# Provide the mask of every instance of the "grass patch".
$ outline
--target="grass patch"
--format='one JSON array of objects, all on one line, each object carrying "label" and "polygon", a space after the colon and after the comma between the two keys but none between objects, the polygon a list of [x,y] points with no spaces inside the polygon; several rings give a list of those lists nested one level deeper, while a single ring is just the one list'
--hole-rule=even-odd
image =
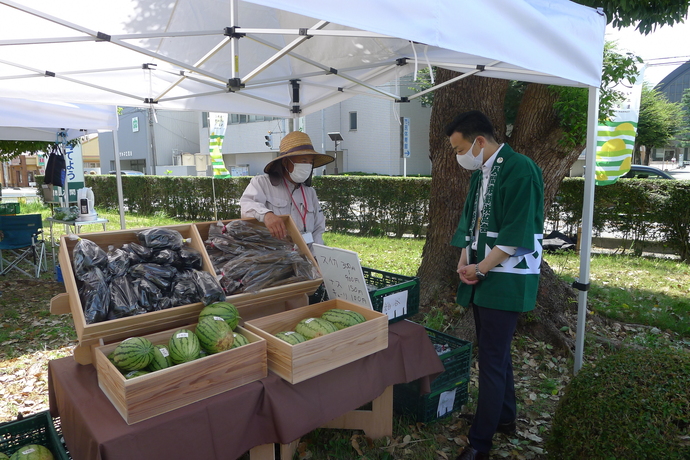
[{"label": "grass patch", "polygon": [[[597,313],[618,321],[648,325],[664,330],[668,330],[690,337],[690,301],[687,297],[690,293],[690,266],[674,260],[620,255],[594,254],[591,259],[590,271],[591,287],[588,297],[590,309]],[[572,253],[546,254],[545,259],[559,276],[570,283],[579,276],[579,258]]]}]

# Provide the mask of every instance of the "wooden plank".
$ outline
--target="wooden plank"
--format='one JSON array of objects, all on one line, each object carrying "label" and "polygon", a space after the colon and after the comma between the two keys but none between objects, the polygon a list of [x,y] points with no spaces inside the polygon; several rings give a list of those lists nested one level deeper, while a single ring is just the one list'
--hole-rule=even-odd
[{"label": "wooden plank", "polygon": [[[291,383],[297,383],[374,353],[388,347],[388,317],[383,314],[340,299],[336,299],[264,317],[258,318],[245,322],[246,327],[265,339],[267,343],[268,363],[269,369]],[[319,316],[331,308],[338,308],[356,311],[363,315],[368,321],[295,345],[291,345],[275,337],[275,333],[293,330],[300,320]]]},{"label": "wooden plank", "polygon": [[[250,343],[244,346],[204,357],[190,362],[177,365],[128,380],[121,373],[106,357],[115,349],[119,342],[98,347],[94,350],[99,386],[123,418],[129,424],[133,424],[265,377],[267,377],[266,346],[264,339],[239,326],[236,331],[246,336]],[[156,344],[167,344],[171,336],[178,329],[174,329],[144,336]],[[196,324],[187,326],[191,330],[195,330]]]},{"label": "wooden plank", "polygon": [[385,389],[381,396],[372,401],[372,410],[357,410],[351,411],[323,425],[322,428],[341,429],[354,429],[363,430],[371,439],[377,439],[386,436],[392,436],[393,426],[393,386],[391,385]]},{"label": "wooden plank", "polygon": [[50,302],[50,313],[56,315],[72,313],[71,312],[69,301],[69,294],[65,293],[61,293],[53,297]]}]

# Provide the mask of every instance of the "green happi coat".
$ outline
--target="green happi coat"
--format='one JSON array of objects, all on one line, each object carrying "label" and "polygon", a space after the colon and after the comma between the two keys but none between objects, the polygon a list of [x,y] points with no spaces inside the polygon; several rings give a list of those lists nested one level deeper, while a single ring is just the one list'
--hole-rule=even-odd
[{"label": "green happi coat", "polygon": [[[529,158],[512,150],[508,145],[504,144],[497,154],[491,169],[488,187],[481,216],[477,252],[478,261],[482,261],[495,245],[518,247],[516,255],[509,257],[505,262],[490,270],[485,280],[475,285],[460,284],[457,291],[457,303],[468,308],[473,288],[475,289],[474,303],[485,308],[522,312],[533,310],[536,302],[542,256],[543,222],[543,181],[541,169]],[[474,219],[478,218],[475,208],[482,177],[482,170],[473,172],[468,195],[458,227],[451,241],[452,246],[467,248],[469,260]]]}]

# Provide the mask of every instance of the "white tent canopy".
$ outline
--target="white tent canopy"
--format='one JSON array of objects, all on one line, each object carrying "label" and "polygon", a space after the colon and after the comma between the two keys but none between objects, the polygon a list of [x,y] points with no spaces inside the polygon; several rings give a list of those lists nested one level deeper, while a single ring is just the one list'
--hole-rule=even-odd
[{"label": "white tent canopy", "polygon": [[167,0],[72,0],[66,3],[53,0],[0,0],[0,97],[124,105],[279,116],[303,116],[362,93],[404,102],[400,96],[375,87],[424,66],[439,66],[472,75],[589,88],[587,158],[581,251],[578,324],[575,369],[581,367],[591,244],[597,119],[606,21],[602,12],[564,0],[395,0],[351,0],[345,3],[337,0]]},{"label": "white tent canopy", "polygon": [[345,5],[334,0],[261,0],[233,2],[229,0],[173,0],[164,3],[151,0],[72,0],[67,3],[50,0],[0,0],[0,96],[142,107],[151,102],[162,108],[272,115],[286,117],[311,113],[362,92],[399,100],[399,96],[373,88],[429,64],[464,72],[477,72],[483,76],[571,86],[600,86],[605,18],[596,10],[563,0],[485,0],[478,2],[446,0],[379,2],[352,0]]},{"label": "white tent canopy", "polygon": [[116,130],[118,126],[118,118],[115,106],[100,106],[70,103],[57,101],[45,102],[6,98],[0,98],[0,140],[57,142],[59,133],[64,133],[64,139],[68,140],[101,130]]}]

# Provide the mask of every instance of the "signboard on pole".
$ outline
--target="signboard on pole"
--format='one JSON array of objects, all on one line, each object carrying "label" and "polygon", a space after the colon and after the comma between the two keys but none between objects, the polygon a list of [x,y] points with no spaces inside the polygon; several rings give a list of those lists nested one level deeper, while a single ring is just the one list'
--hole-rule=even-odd
[{"label": "signboard on pole", "polygon": [[410,158],[411,154],[410,135],[410,118],[406,117],[401,117],[401,138],[402,158]]}]

